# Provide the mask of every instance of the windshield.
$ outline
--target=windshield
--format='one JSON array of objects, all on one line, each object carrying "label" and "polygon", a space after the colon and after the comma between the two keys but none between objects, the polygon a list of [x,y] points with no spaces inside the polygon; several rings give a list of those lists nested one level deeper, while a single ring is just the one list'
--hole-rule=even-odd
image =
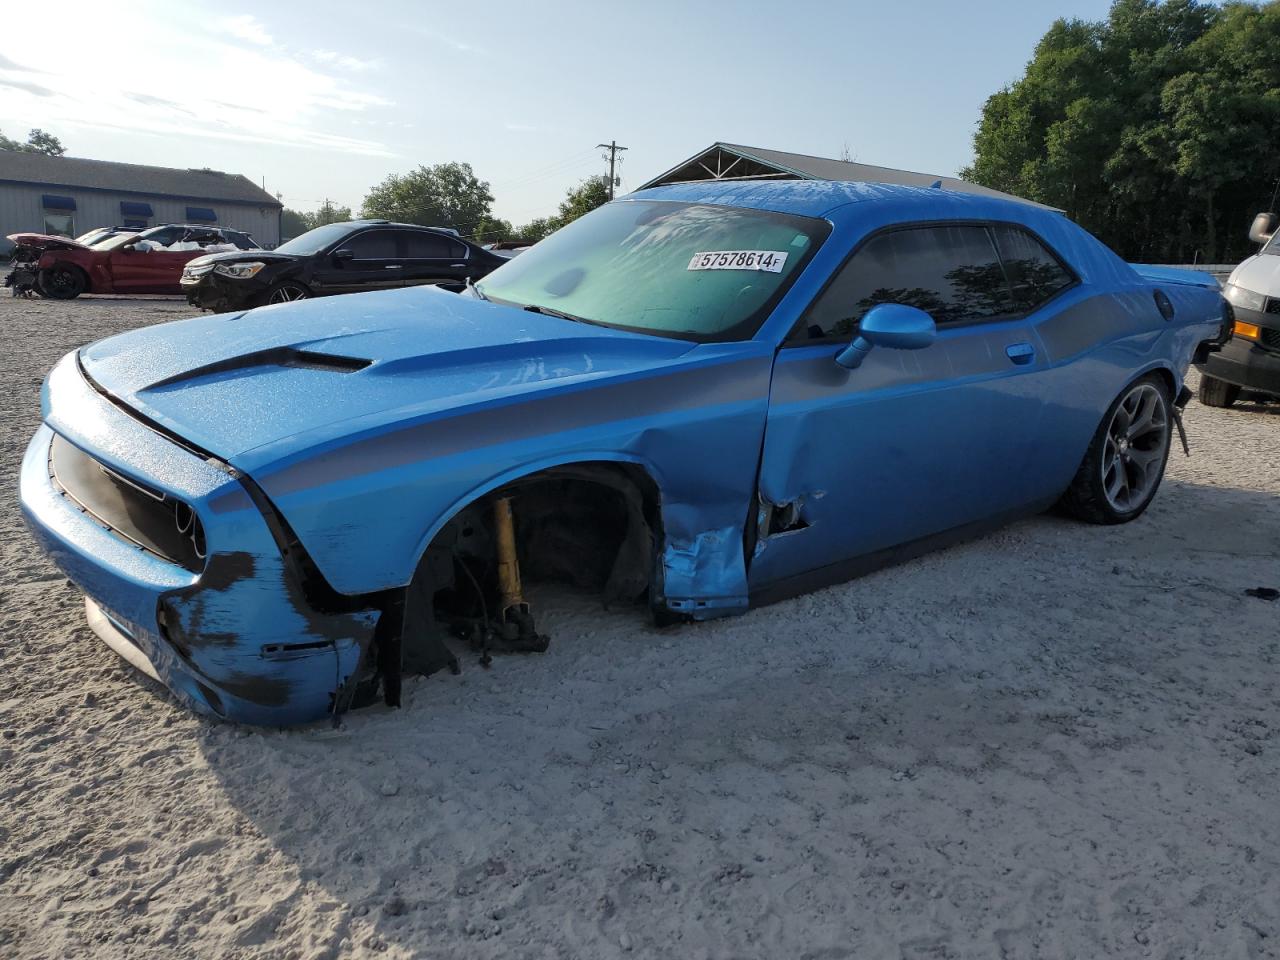
[{"label": "windshield", "polygon": [[610,203],[577,220],[506,263],[475,286],[485,297],[498,302],[564,313],[589,322],[670,337],[703,341],[748,339],[826,235],[828,227],[822,220],[727,206],[627,199]]},{"label": "windshield", "polygon": [[338,222],[317,227],[294,238],[276,248],[275,252],[285,254],[304,256],[310,256],[321,252],[332,244],[337,242],[350,233],[355,224],[348,222]]},{"label": "windshield", "polygon": [[93,245],[95,250],[111,250],[116,249],[131,241],[134,241],[141,237],[146,237],[148,231],[141,234],[123,233],[112,236]]}]

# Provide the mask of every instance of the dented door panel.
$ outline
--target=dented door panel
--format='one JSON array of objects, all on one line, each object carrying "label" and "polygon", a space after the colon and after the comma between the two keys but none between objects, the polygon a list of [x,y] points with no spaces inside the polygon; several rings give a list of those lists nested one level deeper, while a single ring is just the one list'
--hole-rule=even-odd
[{"label": "dented door panel", "polygon": [[775,369],[760,480],[760,498],[771,505],[798,502],[803,529],[777,539],[762,530],[752,555],[752,587],[944,531],[1029,501],[1026,476],[1034,467],[1032,452],[1044,402],[1040,362],[1016,366],[1005,353],[1008,343],[1037,338],[1021,323],[996,323],[942,331],[933,346],[917,351],[874,349],[856,371],[837,365],[830,345],[786,348],[780,353]]}]

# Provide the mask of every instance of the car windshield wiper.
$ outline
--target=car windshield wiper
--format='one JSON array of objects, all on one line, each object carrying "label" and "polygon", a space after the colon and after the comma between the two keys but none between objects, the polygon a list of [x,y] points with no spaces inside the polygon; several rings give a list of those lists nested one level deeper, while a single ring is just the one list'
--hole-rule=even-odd
[{"label": "car windshield wiper", "polygon": [[575,322],[593,325],[599,325],[595,321],[569,313],[561,311],[555,309],[534,304],[528,304],[521,308],[526,311],[551,316]]}]

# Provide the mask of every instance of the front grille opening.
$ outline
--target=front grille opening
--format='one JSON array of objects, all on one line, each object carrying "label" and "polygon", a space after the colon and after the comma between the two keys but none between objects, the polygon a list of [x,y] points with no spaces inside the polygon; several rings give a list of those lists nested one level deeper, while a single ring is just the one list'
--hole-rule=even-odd
[{"label": "front grille opening", "polygon": [[1276,329],[1265,327],[1260,328],[1260,342],[1266,348],[1275,351],[1280,351],[1280,329]]},{"label": "front grille opening", "polygon": [[59,492],[117,536],[163,559],[196,573],[203,569],[206,552],[205,535],[199,518],[188,504],[114,471],[55,434],[49,453],[49,474]]}]

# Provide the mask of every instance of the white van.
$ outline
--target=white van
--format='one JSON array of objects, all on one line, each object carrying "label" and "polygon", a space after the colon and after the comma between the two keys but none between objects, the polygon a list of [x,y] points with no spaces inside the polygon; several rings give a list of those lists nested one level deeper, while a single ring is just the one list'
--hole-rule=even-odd
[{"label": "white van", "polygon": [[1201,402],[1211,406],[1226,407],[1235,402],[1242,390],[1280,398],[1280,232],[1276,213],[1259,213],[1249,232],[1250,239],[1263,245],[1258,252],[1238,265],[1227,280],[1223,292],[1235,315],[1231,339],[1219,350],[1210,354],[1203,364],[1198,364],[1202,377],[1198,396]]}]

